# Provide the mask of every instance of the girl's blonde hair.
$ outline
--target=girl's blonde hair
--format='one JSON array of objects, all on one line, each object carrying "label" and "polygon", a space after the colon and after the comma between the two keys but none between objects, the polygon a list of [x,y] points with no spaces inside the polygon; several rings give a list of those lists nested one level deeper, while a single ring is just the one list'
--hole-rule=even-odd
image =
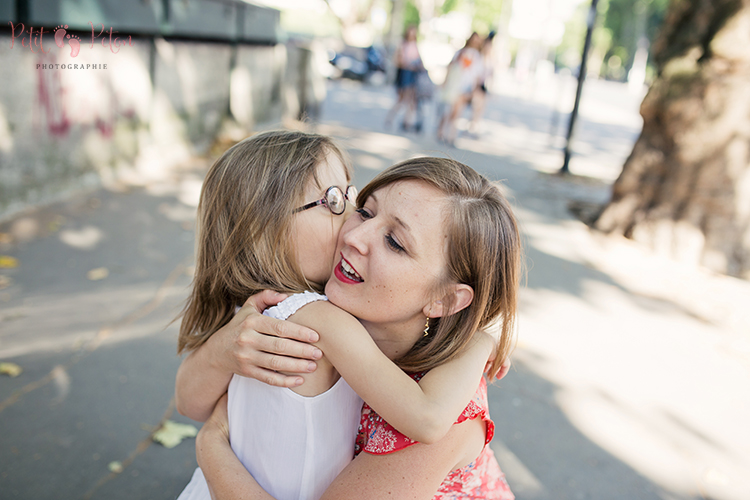
[{"label": "girl's blonde hair", "polygon": [[[438,287],[436,298],[440,298],[451,283],[467,284],[473,288],[474,296],[471,305],[452,315],[429,320],[429,335],[420,339],[411,350],[395,361],[403,370],[414,372],[424,371],[448,361],[461,352],[477,330],[487,328],[497,321],[499,325],[499,337],[496,349],[496,356],[488,373],[494,375],[510,352],[512,346],[522,262],[522,250],[518,224],[507,200],[496,185],[466,165],[450,159],[423,157],[404,161],[381,172],[358,195],[360,209],[372,193],[393,183],[406,180],[417,180],[425,182],[443,192],[448,198],[448,207],[445,220],[448,243],[446,258],[446,270]],[[446,309],[450,309],[452,300],[450,293],[441,298]]]},{"label": "girl's blonde hair", "polygon": [[305,189],[311,178],[318,184],[317,167],[331,154],[336,155],[346,168],[347,180],[351,179],[351,167],[345,153],[327,136],[296,131],[271,131],[257,134],[234,145],[215,162],[207,174],[201,192],[198,214],[195,272],[192,291],[181,314],[182,320],[178,341],[178,353],[198,348],[214,333],[231,320],[237,305],[243,304],[248,297],[265,289],[294,293],[312,289],[322,292],[323,284],[307,282],[296,262],[293,231],[293,211],[302,204]]}]

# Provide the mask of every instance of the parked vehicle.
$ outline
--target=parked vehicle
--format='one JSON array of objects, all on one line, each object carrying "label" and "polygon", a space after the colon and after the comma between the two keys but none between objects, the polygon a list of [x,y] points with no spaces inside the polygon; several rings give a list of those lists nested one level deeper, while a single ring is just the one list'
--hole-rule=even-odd
[{"label": "parked vehicle", "polygon": [[373,46],[364,48],[347,46],[340,51],[334,53],[330,59],[330,63],[339,70],[339,77],[365,81],[369,80],[374,73],[380,72],[385,74],[387,61],[384,50]]}]

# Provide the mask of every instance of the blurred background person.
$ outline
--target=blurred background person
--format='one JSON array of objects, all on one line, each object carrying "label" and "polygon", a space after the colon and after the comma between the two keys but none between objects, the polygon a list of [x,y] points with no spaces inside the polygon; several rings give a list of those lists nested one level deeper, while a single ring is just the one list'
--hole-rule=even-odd
[{"label": "blurred background person", "polygon": [[402,41],[395,54],[395,65],[397,69],[396,78],[397,101],[388,113],[385,122],[385,127],[390,128],[394,118],[401,108],[406,108],[401,126],[402,130],[407,130],[414,124],[417,105],[416,88],[418,74],[425,69],[417,45],[417,26],[408,26]]},{"label": "blurred background person", "polygon": [[493,41],[496,33],[491,31],[482,43],[480,51],[482,58],[482,70],[480,79],[477,86],[474,91],[471,99],[472,117],[469,126],[469,132],[474,135],[478,134],[482,118],[484,113],[488,91],[491,84],[494,69],[492,51]]},{"label": "blurred background person", "polygon": [[456,129],[455,122],[462,111],[471,101],[473,93],[480,83],[484,75],[483,57],[480,51],[482,47],[482,39],[475,31],[467,40],[463,48],[456,52],[448,67],[445,81],[441,90],[441,108],[439,112],[441,116],[437,131],[437,137],[439,141],[453,145],[456,137]]}]

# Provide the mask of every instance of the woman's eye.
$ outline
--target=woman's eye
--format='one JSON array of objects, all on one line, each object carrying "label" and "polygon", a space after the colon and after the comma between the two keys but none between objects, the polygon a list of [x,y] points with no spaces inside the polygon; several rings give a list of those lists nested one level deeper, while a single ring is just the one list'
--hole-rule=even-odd
[{"label": "woman's eye", "polygon": [[400,245],[398,243],[390,234],[386,234],[386,241],[389,246],[390,247],[394,250],[398,252],[405,252],[405,249]]},{"label": "woman's eye", "polygon": [[357,213],[364,219],[368,219],[372,218],[372,214],[371,214],[364,208],[359,208],[354,211]]}]

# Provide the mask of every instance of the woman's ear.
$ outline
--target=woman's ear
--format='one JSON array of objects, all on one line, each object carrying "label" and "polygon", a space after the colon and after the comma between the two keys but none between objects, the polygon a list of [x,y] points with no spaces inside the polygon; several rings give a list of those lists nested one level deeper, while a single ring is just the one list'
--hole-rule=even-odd
[{"label": "woman's ear", "polygon": [[[442,300],[436,300],[425,306],[423,312],[427,317],[434,318],[453,315],[469,306],[473,300],[474,292],[471,286],[464,284],[454,284],[451,288],[446,296],[453,294],[452,301]],[[448,310],[445,309],[448,304],[450,306]]]}]

